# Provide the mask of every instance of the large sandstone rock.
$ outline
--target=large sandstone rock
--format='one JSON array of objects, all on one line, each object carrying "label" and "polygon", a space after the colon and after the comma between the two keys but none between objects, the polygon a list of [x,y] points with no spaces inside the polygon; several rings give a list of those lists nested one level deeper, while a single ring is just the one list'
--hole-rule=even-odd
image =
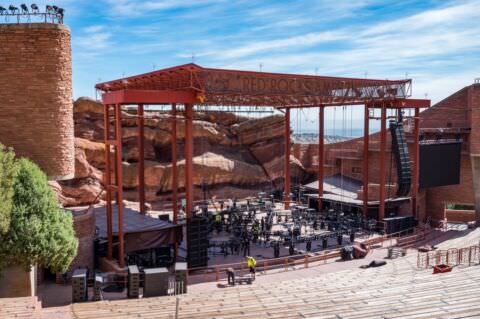
[{"label": "large sandstone rock", "polygon": [[263,118],[257,119],[251,119],[232,126],[232,131],[239,136],[239,143],[245,145],[249,145],[261,142],[270,140],[276,138],[283,138],[284,134],[284,117],[280,115],[274,115]]},{"label": "large sandstone rock", "polygon": [[79,113],[83,112],[95,115],[95,114],[99,115],[103,118],[104,109],[103,104],[100,103],[88,97],[79,97],[74,103],[74,112]]},{"label": "large sandstone rock", "polygon": [[[264,168],[270,180],[274,181],[284,178],[284,167],[285,163],[284,161],[285,157],[283,154],[281,157],[277,157],[271,161],[264,164]],[[300,161],[291,155],[290,158],[290,176],[292,179],[292,181],[299,181],[303,180],[304,176],[304,169]]]},{"label": "large sandstone rock", "polygon": [[[194,185],[201,185],[204,183],[208,185],[217,185],[228,184],[246,186],[264,183],[269,181],[261,166],[257,165],[253,165],[240,161],[229,159],[221,155],[212,153],[207,153],[201,156],[197,156],[193,158],[193,177]],[[149,188],[155,188],[161,192],[171,191],[172,164],[163,164],[152,161],[145,161],[145,185]],[[134,188],[138,186],[138,164],[123,162],[123,179],[124,187],[129,188]],[[185,159],[177,162],[178,184],[178,188],[184,188],[184,178]]]},{"label": "large sandstone rock", "polygon": [[105,196],[104,188],[99,181],[90,177],[80,179],[74,179],[69,181],[55,182],[49,182],[50,186],[51,186],[60,202],[65,206],[72,206],[89,205],[97,202]]},{"label": "large sandstone rock", "polygon": [[[259,119],[245,118],[229,112],[194,112],[193,130],[194,140],[193,177],[196,199],[202,196],[201,185],[205,183],[209,188],[209,196],[244,194],[252,195],[266,187],[275,188],[275,180],[283,178],[284,117],[280,115],[270,116]],[[103,189],[103,177],[105,166],[105,154],[103,112],[104,108],[102,104],[89,98],[79,98],[74,104],[76,170],[74,179],[51,184],[61,202],[66,206],[90,204],[99,199],[98,195]],[[148,201],[168,200],[172,189],[171,180],[172,171],[171,156],[171,114],[164,112],[157,112],[146,111],[144,122],[145,192]],[[129,110],[125,109],[122,113],[122,133],[123,180],[126,200],[138,200],[138,161],[139,157],[138,138],[138,118],[134,109]],[[185,123],[180,110],[177,114],[177,156],[178,186],[180,192],[184,189],[184,154]],[[306,178],[305,167],[293,156],[291,162],[291,178],[297,180]],[[278,188],[284,187],[280,182]]]}]

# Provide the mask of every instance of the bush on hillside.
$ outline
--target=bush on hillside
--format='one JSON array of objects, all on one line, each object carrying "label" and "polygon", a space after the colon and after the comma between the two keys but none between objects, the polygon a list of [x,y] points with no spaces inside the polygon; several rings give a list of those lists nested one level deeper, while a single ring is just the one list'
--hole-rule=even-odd
[{"label": "bush on hillside", "polygon": [[46,176],[37,165],[26,159],[19,159],[17,163],[17,173],[13,187],[14,191],[12,213],[9,231],[0,243],[0,261],[3,265],[8,264],[22,265],[27,271],[32,265],[38,264],[51,269],[52,272],[61,273],[66,271],[76,254],[78,243],[74,235],[72,216],[60,208],[53,192],[47,182]]},{"label": "bush on hillside", "polygon": [[14,191],[13,187],[16,175],[15,156],[14,151],[7,149],[0,143],[0,241],[2,236],[6,234],[9,228],[13,203],[13,197]]}]

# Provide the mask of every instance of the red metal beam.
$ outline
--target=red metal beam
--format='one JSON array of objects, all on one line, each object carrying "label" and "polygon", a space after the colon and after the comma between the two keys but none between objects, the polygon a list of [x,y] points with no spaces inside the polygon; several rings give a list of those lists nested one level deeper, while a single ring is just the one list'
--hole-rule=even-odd
[{"label": "red metal beam", "polygon": [[110,146],[108,142],[110,139],[110,117],[109,113],[110,105],[106,104],[104,106],[104,126],[105,158],[106,167],[105,168],[104,183],[106,191],[106,200],[107,234],[107,257],[110,261],[112,258],[112,243],[113,239],[112,230],[112,191],[110,186],[111,182],[111,161]]},{"label": "red metal beam", "polygon": [[368,105],[364,105],[364,126],[363,149],[363,189],[363,214],[366,218],[368,214],[368,199],[369,191],[368,193],[369,177],[369,167],[368,163],[369,157],[369,109]]},{"label": "red metal beam", "polygon": [[102,98],[104,104],[147,104],[152,105],[176,103],[194,103],[198,102],[196,92],[192,90],[121,90],[117,91],[114,91],[103,93]]},{"label": "red metal beam", "polygon": [[285,155],[284,168],[284,208],[287,209],[289,208],[290,200],[290,153],[291,149],[290,136],[290,109],[285,109],[284,131],[285,147],[284,151]]},{"label": "red metal beam", "polygon": [[379,213],[378,220],[383,220],[385,216],[385,183],[386,165],[385,161],[386,149],[386,107],[381,108],[381,120],[380,143],[380,170],[379,175],[380,173],[379,192]]},{"label": "red metal beam", "polygon": [[193,189],[193,105],[188,103],[185,106],[185,182],[186,204],[186,215],[188,221],[193,213],[193,204],[194,198]]},{"label": "red metal beam", "polygon": [[321,211],[323,207],[322,198],[324,190],[323,186],[324,176],[324,162],[325,164],[324,147],[324,107],[323,105],[319,107],[319,136],[318,159],[318,197],[319,195],[318,204],[318,210]]},{"label": "red metal beam", "polygon": [[419,141],[420,121],[419,110],[415,108],[414,121],[414,135],[413,158],[413,170],[412,193],[412,213],[414,217],[418,218],[417,200],[418,196],[419,172]]},{"label": "red metal beam", "polygon": [[[393,100],[387,99],[383,100],[379,98],[377,100],[373,100],[368,102],[369,108],[382,108],[382,105],[386,105],[387,108],[410,108],[408,109],[417,108],[427,108],[431,107],[431,101],[424,99],[397,99]],[[344,100],[346,101],[327,103],[322,103],[323,106],[328,107],[332,107],[345,105],[360,106],[364,106],[367,102],[360,100],[356,101],[352,100]],[[309,105],[286,105],[275,107],[278,109],[288,109],[315,108],[319,106],[315,104]]]},{"label": "red metal beam", "polygon": [[117,143],[116,147],[115,157],[116,155],[116,184],[118,188],[117,193],[117,202],[118,224],[119,253],[119,265],[122,269],[124,266],[124,244],[123,221],[123,197],[122,164],[122,137],[121,114],[121,105],[116,104],[115,107],[115,134],[115,138]]},{"label": "red metal beam", "polygon": [[176,105],[174,102],[172,105],[171,132],[171,152],[172,160],[171,158],[172,164],[172,193],[173,215],[173,223],[177,225],[178,219],[178,205],[177,190],[178,186],[177,177],[177,134],[176,109]]},{"label": "red metal beam", "polygon": [[139,201],[140,211],[142,214],[146,214],[145,203],[145,180],[144,157],[144,105],[139,103],[138,108],[138,135],[139,153],[138,166],[139,184],[138,188],[139,196]]}]

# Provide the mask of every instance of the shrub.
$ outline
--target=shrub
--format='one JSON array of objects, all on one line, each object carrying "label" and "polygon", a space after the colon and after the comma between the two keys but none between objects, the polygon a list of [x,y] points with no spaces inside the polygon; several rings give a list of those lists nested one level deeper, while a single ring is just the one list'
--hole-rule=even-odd
[{"label": "shrub", "polygon": [[1,236],[6,234],[9,228],[13,203],[13,193],[14,195],[13,187],[16,175],[15,156],[14,152],[0,144],[0,240]]},{"label": "shrub", "polygon": [[19,159],[17,163],[17,173],[14,184],[13,203],[10,228],[4,239],[0,244],[0,261],[4,264],[14,264],[22,266],[27,270],[34,264],[39,264],[57,273],[62,273],[67,270],[77,251],[78,243],[74,235],[72,216],[60,208],[53,192],[47,182],[46,176],[37,165],[26,159]]}]

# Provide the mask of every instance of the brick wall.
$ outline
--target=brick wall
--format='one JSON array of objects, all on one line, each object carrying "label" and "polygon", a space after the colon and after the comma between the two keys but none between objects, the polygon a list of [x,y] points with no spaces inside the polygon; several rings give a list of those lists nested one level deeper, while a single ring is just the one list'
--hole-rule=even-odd
[{"label": "brick wall", "polygon": [[90,209],[86,211],[77,212],[73,212],[74,227],[75,233],[79,243],[77,254],[70,267],[70,272],[77,268],[82,267],[87,267],[91,270],[93,270],[94,264],[94,247],[95,225],[95,214],[93,213],[93,209]]},{"label": "brick wall", "polygon": [[446,209],[445,211],[445,215],[448,221],[451,222],[470,222],[475,221],[475,211],[471,210],[452,210]]},{"label": "brick wall", "polygon": [[74,169],[74,147],[71,59],[70,31],[66,26],[54,24],[33,24],[0,24],[0,113],[0,143],[13,147],[18,156],[27,157],[31,159],[41,167],[51,179],[67,179],[73,177]]}]

